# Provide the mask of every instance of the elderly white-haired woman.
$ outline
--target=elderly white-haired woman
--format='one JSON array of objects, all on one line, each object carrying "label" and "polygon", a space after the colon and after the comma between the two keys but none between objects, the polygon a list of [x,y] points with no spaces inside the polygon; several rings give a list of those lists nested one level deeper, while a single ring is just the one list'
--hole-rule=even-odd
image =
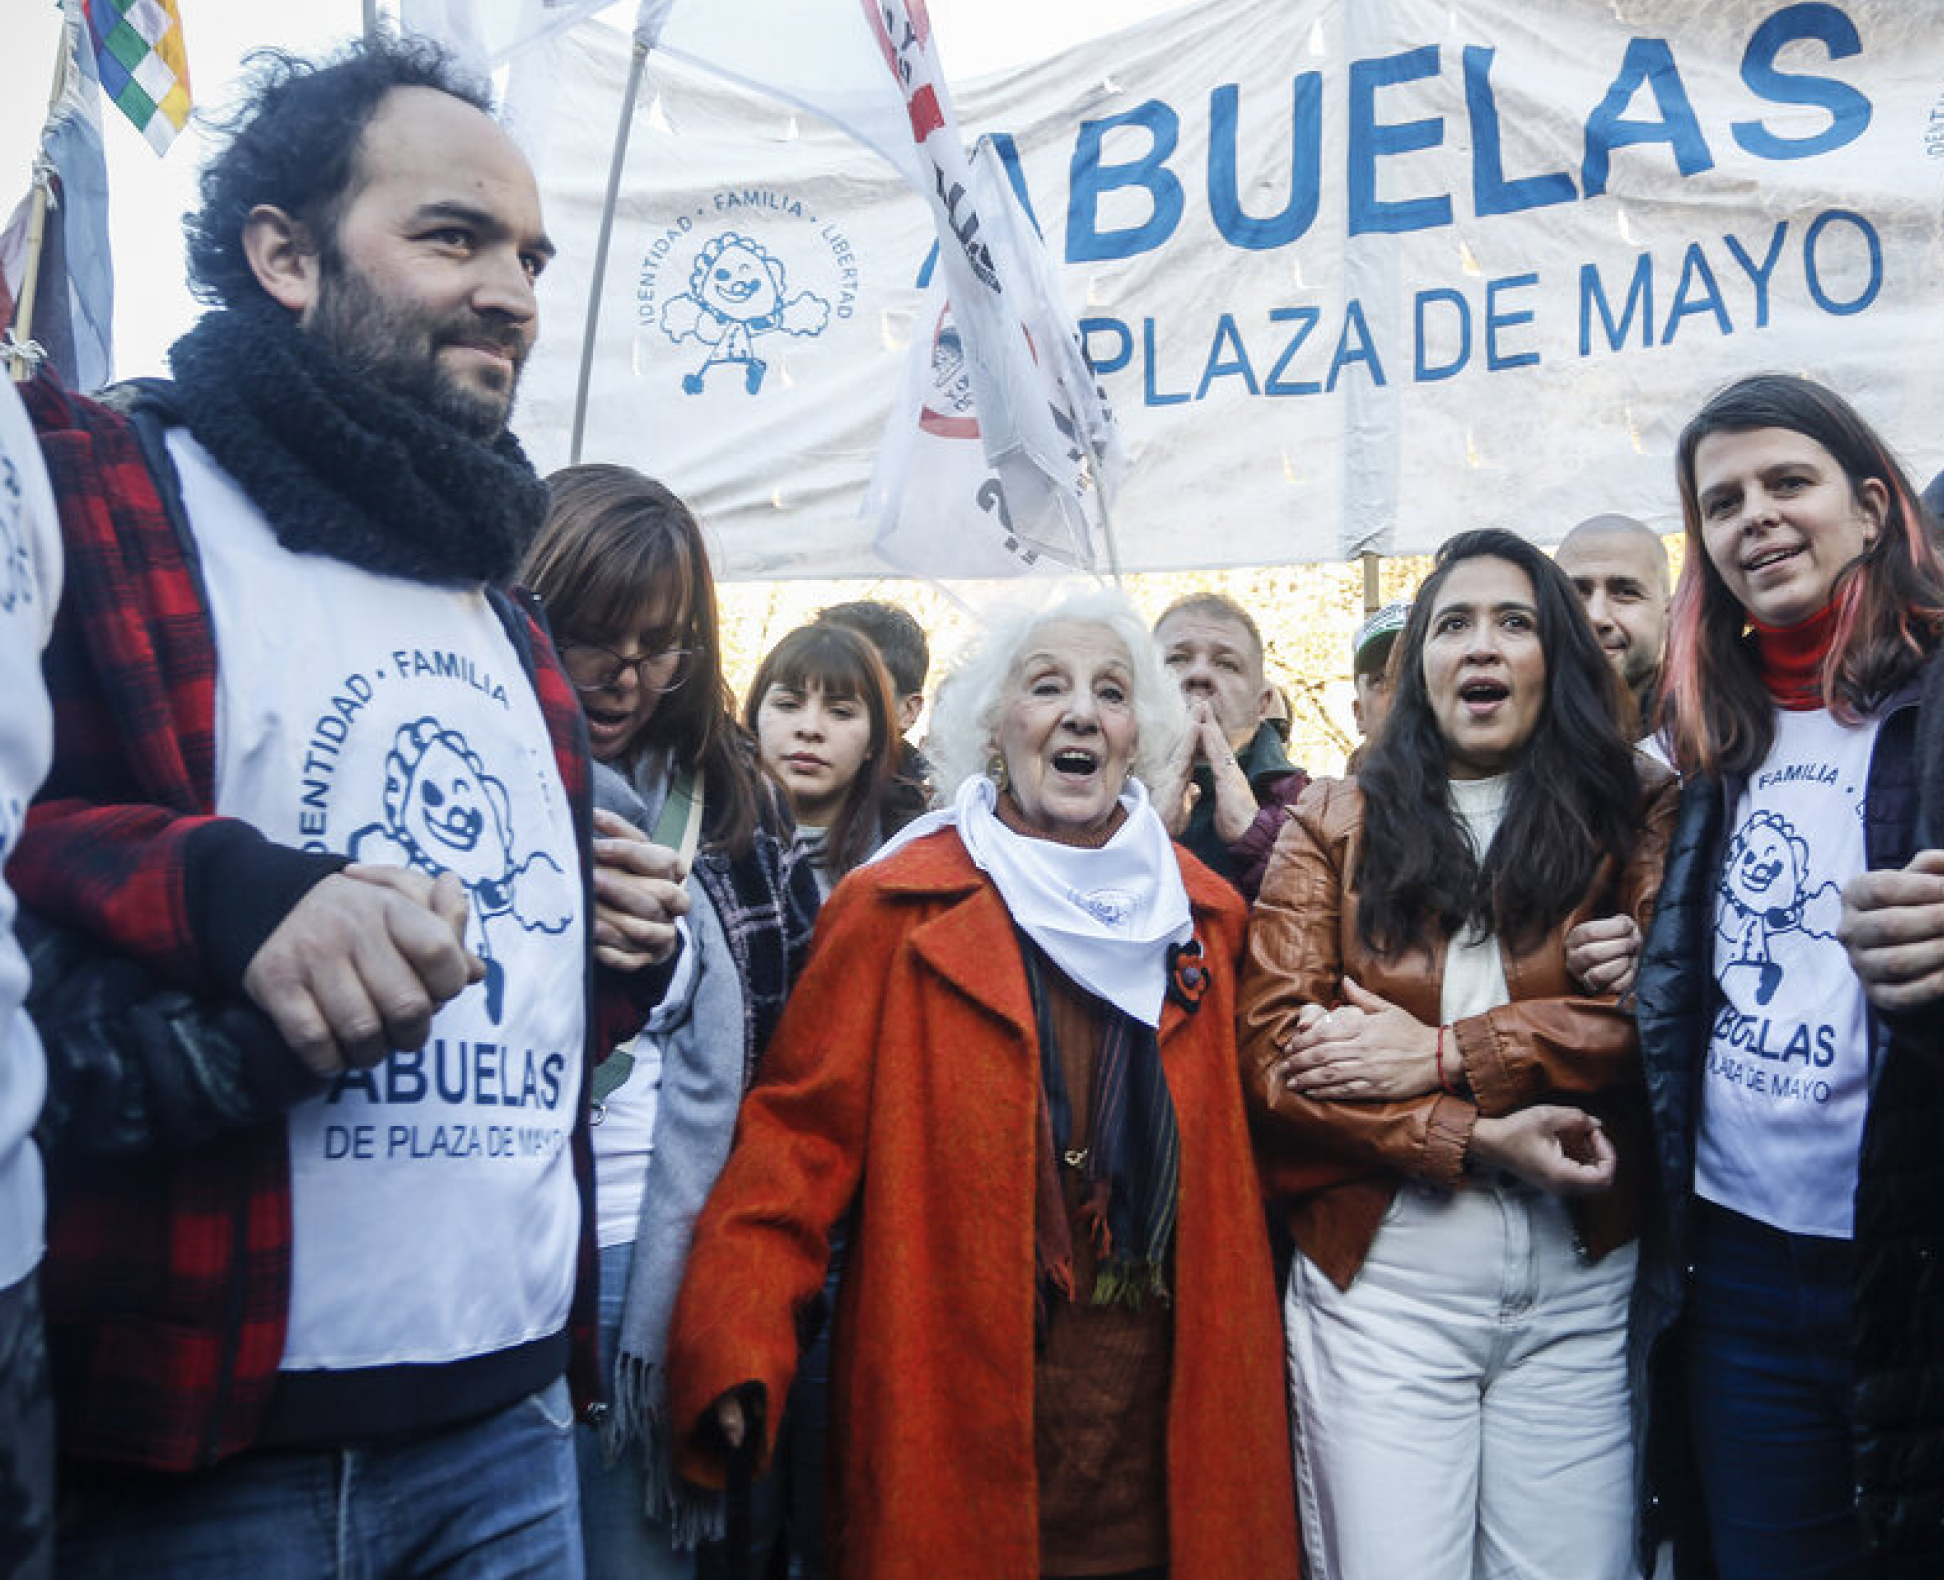
[{"label": "elderly white-haired woman", "polygon": [[736,1446],[766,1463],[798,1353],[798,1314],[822,1284],[826,1232],[855,1203],[856,1225],[836,1307],[832,1396],[831,1571],[857,1577],[1119,1575],[1294,1580],[1298,1563],[1274,1286],[1239,1087],[1233,1025],[1244,912],[1230,888],[1178,857],[1135,770],[1165,761],[1181,727],[1179,701],[1133,608],[1119,595],[1091,591],[995,625],[954,675],[937,721],[936,762],[963,775],[951,799],[842,881],[824,909],[815,948],[742,1114],[735,1150],[699,1225],[669,1352],[674,1419],[690,1425],[684,1470],[718,1482]]},{"label": "elderly white-haired woman", "polygon": [[1168,674],[1141,615],[1123,595],[1104,589],[1089,588],[1068,593],[1047,609],[1017,606],[995,615],[959,657],[935,693],[927,748],[940,801],[948,803],[969,779],[1000,780],[996,770],[998,718],[1009,700],[1008,685],[1022,650],[1039,629],[1053,623],[1084,623],[1112,633],[1127,660],[1136,743],[1127,772],[1146,789],[1160,790],[1177,771],[1170,768],[1188,728],[1178,686]]}]

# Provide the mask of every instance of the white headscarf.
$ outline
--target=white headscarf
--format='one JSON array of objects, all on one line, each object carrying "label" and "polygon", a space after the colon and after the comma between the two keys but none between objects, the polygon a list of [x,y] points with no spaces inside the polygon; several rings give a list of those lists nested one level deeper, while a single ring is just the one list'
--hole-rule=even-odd
[{"label": "white headscarf", "polygon": [[1165,995],[1169,948],[1192,937],[1192,918],[1173,845],[1141,782],[1130,776],[1119,799],[1127,820],[1103,847],[1083,848],[1017,834],[996,816],[997,789],[987,776],[974,774],[962,781],[950,806],[927,813],[905,827],[872,857],[878,862],[920,837],[954,827],[974,864],[992,879],[1016,924],[1078,985],[1149,1027],[1157,1027]]}]

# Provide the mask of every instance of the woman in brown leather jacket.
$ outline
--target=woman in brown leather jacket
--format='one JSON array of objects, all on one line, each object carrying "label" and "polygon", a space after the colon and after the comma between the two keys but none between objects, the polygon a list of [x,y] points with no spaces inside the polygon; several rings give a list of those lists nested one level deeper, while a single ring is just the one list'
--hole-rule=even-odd
[{"label": "woman in brown leather jacket", "polygon": [[1562,939],[1575,922],[1625,911],[1646,924],[1672,810],[1671,781],[1621,738],[1612,675],[1567,579],[1543,553],[1511,534],[1487,529],[1448,540],[1416,600],[1397,655],[1394,709],[1356,779],[1314,785],[1278,841],[1255,914],[1241,996],[1243,1059],[1267,1180],[1297,1247],[1285,1304],[1308,1573],[1323,1580],[1468,1580],[1476,1573],[1562,1580],[1618,1580],[1632,1573],[1633,1447],[1624,1339],[1634,1269],[1635,1181],[1646,1158],[1634,1022],[1614,998],[1584,994],[1569,975]]}]

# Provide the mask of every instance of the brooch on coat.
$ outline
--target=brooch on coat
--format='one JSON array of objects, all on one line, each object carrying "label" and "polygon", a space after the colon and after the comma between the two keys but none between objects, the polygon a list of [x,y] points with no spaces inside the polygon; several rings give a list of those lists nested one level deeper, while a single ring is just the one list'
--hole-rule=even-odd
[{"label": "brooch on coat", "polygon": [[1198,1010],[1210,984],[1211,978],[1199,938],[1192,936],[1186,942],[1170,946],[1167,958],[1167,997],[1192,1015]]}]

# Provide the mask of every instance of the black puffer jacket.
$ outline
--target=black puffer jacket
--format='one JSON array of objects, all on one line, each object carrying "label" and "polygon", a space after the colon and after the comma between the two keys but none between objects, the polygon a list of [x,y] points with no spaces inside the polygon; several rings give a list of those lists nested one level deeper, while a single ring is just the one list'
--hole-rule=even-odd
[{"label": "black puffer jacket", "polygon": [[[1860,1252],[1856,1311],[1855,1392],[1859,1510],[1880,1576],[1944,1576],[1944,1000],[1916,1012],[1880,1017],[1879,1053],[1856,1202],[1856,1231]],[[1924,679],[1912,758],[1918,815],[1910,849],[1944,847],[1944,657],[1933,661]]]},{"label": "black puffer jacket", "polygon": [[[1872,1094],[1860,1159],[1855,1229],[1858,1252],[1854,1350],[1858,1507],[1877,1576],[1932,1580],[1944,1573],[1944,1003],[1931,1012],[1890,1020],[1872,1013]],[[1654,1404],[1677,1408],[1678,1345],[1668,1341],[1685,1293],[1700,1084],[1717,993],[1712,971],[1714,906],[1728,813],[1742,786],[1697,778],[1686,784],[1654,921],[1643,952],[1636,1003],[1645,1074],[1654,1118],[1659,1198],[1636,1293],[1632,1343],[1637,1358],[1652,1358]],[[1944,660],[1933,660],[1920,686],[1905,687],[1888,705],[1873,754],[1865,798],[1866,857],[1870,869],[1904,866],[1916,850],[1944,839]],[[1648,1536],[1696,1537],[1698,1512],[1677,1419],[1652,1423]],[[1682,1573],[1702,1571],[1703,1557]]]}]

